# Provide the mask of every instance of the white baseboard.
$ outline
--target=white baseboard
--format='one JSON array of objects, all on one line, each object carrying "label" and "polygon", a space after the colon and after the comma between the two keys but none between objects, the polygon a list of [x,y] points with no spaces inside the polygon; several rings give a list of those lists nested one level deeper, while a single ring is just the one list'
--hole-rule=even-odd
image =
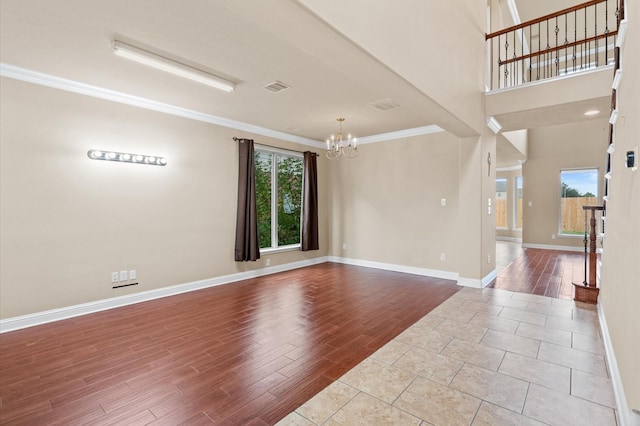
[{"label": "white baseboard", "polygon": [[485,287],[493,281],[497,276],[497,271],[495,269],[481,279],[477,279],[462,277],[458,277],[458,285],[467,287],[478,288],[480,289]]},{"label": "white baseboard", "polygon": [[6,319],[0,321],[0,334],[7,332],[97,312],[179,294],[253,278],[327,262],[333,262],[352,265],[417,275],[457,281],[458,285],[479,288],[483,288],[491,282],[497,276],[496,269],[482,279],[476,279],[460,277],[457,272],[453,272],[386,263],[332,256],[324,256],[317,258],[238,273],[157,289],[80,304]]},{"label": "white baseboard", "polygon": [[601,300],[597,306],[598,310],[598,314],[607,360],[607,364],[612,383],[616,404],[620,426],[640,426],[640,415],[633,413],[629,408],[627,403],[624,389],[619,369],[617,363],[603,308]]},{"label": "white baseboard", "polygon": [[424,276],[450,280],[458,280],[458,273],[447,271],[428,269],[409,266],[356,259],[333,256],[329,256],[328,261],[332,262],[378,269]]},{"label": "white baseboard", "polygon": [[170,296],[262,276],[313,265],[327,262],[328,258],[324,256],[317,258],[238,273],[152,290],[85,303],[6,319],[0,321],[0,334],[7,332],[70,318],[106,310]]},{"label": "white baseboard", "polygon": [[521,247],[526,248],[541,249],[550,250],[569,251],[576,252],[584,252],[584,247],[569,246],[549,245],[523,243]]},{"label": "white baseboard", "polygon": [[496,241],[500,241],[517,242],[522,243],[522,238],[513,237],[501,236],[496,236]]}]

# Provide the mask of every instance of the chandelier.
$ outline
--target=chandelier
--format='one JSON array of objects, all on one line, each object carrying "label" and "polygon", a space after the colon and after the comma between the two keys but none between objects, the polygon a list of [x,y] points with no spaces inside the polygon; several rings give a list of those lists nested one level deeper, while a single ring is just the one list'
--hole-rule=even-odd
[{"label": "chandelier", "polygon": [[343,141],[343,132],[342,125],[346,118],[336,118],[339,124],[339,128],[337,136],[332,134],[329,139],[326,140],[327,148],[326,156],[330,159],[338,159],[342,156],[349,158],[354,158],[358,156],[357,145],[357,138],[352,138],[352,134],[348,134],[347,139]]}]

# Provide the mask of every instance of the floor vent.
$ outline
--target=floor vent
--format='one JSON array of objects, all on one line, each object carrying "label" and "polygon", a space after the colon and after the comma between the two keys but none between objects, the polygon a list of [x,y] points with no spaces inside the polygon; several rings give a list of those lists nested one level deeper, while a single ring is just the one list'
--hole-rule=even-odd
[{"label": "floor vent", "polygon": [[388,98],[387,98],[380,100],[369,103],[366,105],[372,108],[382,112],[392,110],[400,107],[400,105],[392,100]]},{"label": "floor vent", "polygon": [[124,284],[111,287],[114,289],[117,289],[125,287],[134,286],[140,284],[137,282],[134,283]]},{"label": "floor vent", "polygon": [[275,93],[276,93],[287,89],[291,87],[284,83],[279,81],[274,81],[276,82],[271,83],[266,86],[264,86],[265,89]]}]

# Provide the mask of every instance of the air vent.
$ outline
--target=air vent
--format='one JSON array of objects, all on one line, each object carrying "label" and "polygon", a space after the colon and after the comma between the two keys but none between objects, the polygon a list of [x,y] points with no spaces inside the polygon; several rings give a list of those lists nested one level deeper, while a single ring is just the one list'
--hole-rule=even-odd
[{"label": "air vent", "polygon": [[368,104],[366,105],[372,108],[382,112],[387,111],[401,107],[400,106],[400,105],[392,100],[388,98],[380,100],[376,101],[375,101]]},{"label": "air vent", "polygon": [[268,90],[275,93],[278,92],[288,89],[289,87],[291,87],[284,83],[279,81],[276,81],[266,86],[264,86],[264,89]]}]

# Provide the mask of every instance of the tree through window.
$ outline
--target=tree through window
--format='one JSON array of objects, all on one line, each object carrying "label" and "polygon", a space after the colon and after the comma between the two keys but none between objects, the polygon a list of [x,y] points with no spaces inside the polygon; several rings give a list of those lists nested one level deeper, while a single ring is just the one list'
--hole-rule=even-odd
[{"label": "tree through window", "polygon": [[255,157],[256,179],[256,194],[259,244],[261,249],[266,249],[299,245],[301,233],[302,185],[303,160],[300,154],[278,150],[270,150],[262,148],[256,148]]}]

